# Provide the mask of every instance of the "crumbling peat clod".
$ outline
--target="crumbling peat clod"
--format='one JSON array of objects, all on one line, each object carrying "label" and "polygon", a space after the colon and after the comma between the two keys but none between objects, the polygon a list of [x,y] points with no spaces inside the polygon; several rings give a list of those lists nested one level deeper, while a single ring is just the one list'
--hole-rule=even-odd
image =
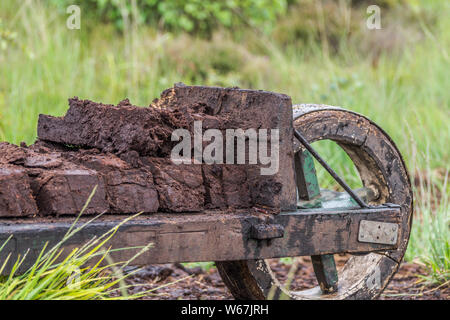
[{"label": "crumbling peat clod", "polygon": [[[40,115],[38,125],[38,141],[29,147],[23,144],[19,147],[6,143],[0,144],[0,217],[46,215],[73,215],[79,213],[93,189],[98,188],[84,214],[112,213],[119,214],[165,212],[200,212],[207,209],[248,208],[255,206],[266,206],[274,212],[295,208],[296,200],[293,161],[291,100],[288,96],[262,91],[209,87],[176,85],[162,93],[161,98],[156,100],[148,107],[138,107],[125,100],[115,106],[74,98],[69,100],[69,109],[64,117]],[[227,129],[279,129],[279,170],[274,174],[265,176],[260,174],[261,163],[251,164],[174,164],[170,157],[172,149],[178,142],[172,140],[172,132],[177,129],[186,129],[194,136],[194,121],[202,121],[202,130],[217,129],[223,132]]]}]

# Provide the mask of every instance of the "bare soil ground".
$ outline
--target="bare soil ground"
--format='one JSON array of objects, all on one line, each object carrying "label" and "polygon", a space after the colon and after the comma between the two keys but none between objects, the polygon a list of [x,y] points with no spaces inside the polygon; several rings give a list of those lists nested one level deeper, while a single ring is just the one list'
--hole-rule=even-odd
[{"label": "bare soil ground", "polygon": [[[168,264],[164,265],[149,265],[138,272],[127,280],[131,286],[130,293],[135,293],[146,290],[154,289],[151,295],[147,295],[142,299],[165,299],[172,300],[176,299],[189,300],[212,300],[233,299],[232,295],[228,292],[215,267],[205,271],[199,267],[187,268],[180,264]],[[396,300],[450,300],[450,286],[447,284],[439,286],[425,285],[419,275],[427,275],[425,270],[421,265],[410,263],[403,263],[394,277],[379,299],[385,300],[389,299]],[[298,267],[295,278],[291,286],[294,290],[308,289],[317,285],[312,267],[307,258],[302,260]],[[281,282],[285,282],[287,273],[291,266],[276,260],[271,262],[271,267]],[[337,263],[339,268],[340,261],[338,259]]]}]

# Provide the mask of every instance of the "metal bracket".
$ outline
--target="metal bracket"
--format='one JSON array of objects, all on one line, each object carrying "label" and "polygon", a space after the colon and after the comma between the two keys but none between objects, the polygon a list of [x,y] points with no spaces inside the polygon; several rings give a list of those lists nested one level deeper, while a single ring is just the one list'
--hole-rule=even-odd
[{"label": "metal bracket", "polygon": [[395,223],[380,222],[376,221],[362,220],[361,219],[359,228],[358,239],[359,242],[373,243],[386,244],[392,244],[392,245],[397,243],[399,225]]},{"label": "metal bracket", "polygon": [[284,237],[284,228],[282,225],[276,224],[260,224],[256,225],[252,225],[252,226],[250,230],[250,237],[251,239],[262,240],[267,240]]}]

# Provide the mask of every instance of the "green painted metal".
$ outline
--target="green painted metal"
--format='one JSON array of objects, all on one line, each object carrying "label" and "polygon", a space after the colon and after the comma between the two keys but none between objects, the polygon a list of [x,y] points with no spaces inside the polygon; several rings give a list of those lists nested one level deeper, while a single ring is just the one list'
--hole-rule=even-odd
[{"label": "green painted metal", "polygon": [[301,150],[296,153],[294,157],[295,169],[297,174],[296,179],[297,186],[299,199],[306,200],[311,200],[319,196],[320,196],[320,190],[316,172],[313,158],[310,153],[306,150]]},{"label": "green painted metal", "polygon": [[[332,191],[324,190],[323,196],[321,193],[313,158],[310,152],[306,150],[300,150],[295,155],[294,159],[296,174],[296,180],[299,200],[296,206],[301,209],[320,208],[329,207],[327,208],[340,207],[353,207],[352,199],[347,199],[350,197],[340,193],[336,193]],[[311,257],[314,270],[321,289],[325,293],[329,293],[333,292],[337,289],[338,277],[335,261],[333,255],[315,255]]]},{"label": "green painted metal", "polygon": [[336,268],[335,260],[333,255],[317,255],[315,256],[311,256],[313,266],[315,274],[321,289],[325,293],[331,293],[337,291],[338,280],[338,276]]}]

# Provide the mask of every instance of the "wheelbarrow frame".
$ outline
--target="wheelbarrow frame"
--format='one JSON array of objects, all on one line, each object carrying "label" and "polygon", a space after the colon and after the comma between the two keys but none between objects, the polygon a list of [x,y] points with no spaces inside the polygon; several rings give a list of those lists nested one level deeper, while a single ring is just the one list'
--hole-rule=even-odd
[{"label": "wheelbarrow frame", "polygon": [[[254,261],[273,258],[303,256],[311,256],[316,276],[323,294],[337,291],[337,273],[333,255],[339,253],[348,253],[356,255],[364,255],[368,253],[381,253],[382,258],[385,252],[398,250],[404,252],[405,215],[403,205],[385,203],[374,206],[357,206],[364,203],[350,190],[351,199],[343,200],[338,197],[334,199],[322,199],[311,155],[307,151],[301,152],[297,150],[294,157],[297,189],[300,200],[297,210],[284,212],[277,215],[270,214],[259,208],[241,209],[232,211],[212,210],[196,213],[160,213],[141,216],[122,222],[129,217],[122,215],[105,215],[85,225],[69,238],[65,237],[68,232],[86,223],[90,218],[81,218],[74,226],[73,219],[65,217],[57,218],[5,219],[0,219],[0,243],[10,239],[0,253],[0,261],[4,260],[11,253],[12,258],[3,270],[3,274],[7,274],[11,269],[16,257],[28,253],[18,272],[24,271],[35,262],[46,242],[50,248],[65,239],[60,248],[68,251],[79,246],[95,237],[99,237],[113,228],[118,228],[109,243],[112,249],[130,248],[112,252],[112,258],[116,261],[126,261],[133,257],[138,257],[132,262],[137,265],[179,262],[197,262],[204,261],[231,262]],[[152,244],[151,249],[136,256],[140,248]],[[373,293],[369,292],[368,297],[375,296],[380,290]],[[395,265],[394,260],[389,260],[388,266]],[[395,270],[388,269],[386,273],[392,274]],[[337,201],[341,201],[341,205],[333,206]],[[219,271],[225,270],[228,266],[222,266]],[[341,109],[327,108],[332,111]]]},{"label": "wheelbarrow frame", "polygon": [[[243,210],[227,214],[211,211],[198,214],[154,214],[146,216],[139,216],[119,226],[109,245],[114,249],[146,246],[152,242],[151,249],[141,255],[133,263],[140,264],[158,264],[162,263],[261,259],[296,256],[307,256],[340,253],[364,253],[397,248],[397,242],[385,243],[361,242],[362,221],[382,225],[388,223],[396,225],[400,218],[400,207],[393,205],[385,205],[371,208],[311,209],[301,209],[290,212],[283,212],[275,216]],[[74,224],[69,218],[63,218],[55,222],[33,219],[22,222],[11,220],[1,220],[0,225],[0,244],[12,237],[0,253],[0,261],[4,261],[10,252],[13,258],[28,252],[21,269],[31,266],[39,255],[45,242],[51,247],[61,241]],[[104,216],[86,225],[63,243],[61,249],[69,250],[79,246],[94,237],[99,237],[120,224],[124,216]],[[135,255],[139,248],[113,252],[112,257],[117,261],[125,261]],[[75,224],[75,229],[85,223],[87,218],[83,218]],[[15,260],[10,258],[10,263],[3,272],[7,274]]]}]

